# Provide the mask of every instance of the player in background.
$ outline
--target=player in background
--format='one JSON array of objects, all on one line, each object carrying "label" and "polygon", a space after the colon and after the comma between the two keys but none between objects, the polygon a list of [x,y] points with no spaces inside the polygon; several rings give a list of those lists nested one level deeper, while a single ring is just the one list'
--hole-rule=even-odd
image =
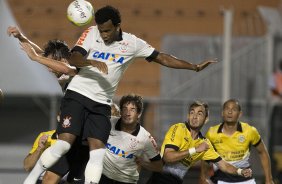
[{"label": "player in background", "polygon": [[122,184],[137,183],[139,178],[138,165],[152,171],[156,171],[161,172],[163,164],[158,150],[157,149],[157,145],[154,139],[148,131],[147,131],[141,126],[139,121],[142,114],[143,106],[142,97],[138,95],[132,94],[123,96],[120,101],[121,118],[113,117],[111,120],[112,126],[109,138],[106,147],[107,147],[105,156],[104,161],[103,169],[103,173],[99,184],[115,184],[113,183]]},{"label": "player in background", "polygon": [[[144,41],[131,34],[121,31],[121,19],[120,12],[115,8],[110,6],[106,6],[96,11],[95,16],[96,25],[89,28],[81,35],[72,51],[69,61],[70,65],[80,67],[78,74],[74,76],[67,89],[61,105],[61,123],[58,127],[59,139],[56,143],[44,151],[38,162],[32,171],[26,179],[24,184],[33,184],[42,172],[53,165],[63,155],[69,150],[77,136],[81,136],[88,141],[90,149],[90,158],[85,170],[85,183],[99,183],[103,168],[103,159],[106,152],[105,146],[111,129],[110,116],[110,105],[120,80],[123,74],[135,58],[144,58],[148,61],[155,62],[171,68],[200,71],[209,65],[217,62],[214,60],[206,60],[199,64],[192,64],[189,62],[178,59],[168,54],[159,52]],[[101,65],[102,71],[93,66]]]},{"label": "player in background", "polygon": [[71,54],[68,46],[64,41],[55,39],[48,42],[43,49],[33,42],[26,37],[18,28],[13,26],[9,26],[7,30],[7,32],[9,36],[13,36],[19,40],[23,50],[27,53],[31,60],[35,61],[48,67],[49,71],[50,71],[56,75],[61,86],[63,86],[64,82],[68,80],[70,76],[74,76],[77,72],[76,68],[72,66],[69,65],[68,60]]},{"label": "player in background", "polygon": [[203,137],[200,131],[201,129],[208,120],[209,114],[208,106],[206,103],[195,101],[189,106],[187,114],[187,121],[183,123],[178,123],[171,126],[165,136],[161,149],[162,158],[164,162],[163,172],[161,173],[154,172],[150,179],[149,179],[148,183],[153,184],[179,184],[183,183],[183,179],[189,168],[193,165],[200,160],[204,160],[208,162],[214,163],[218,166],[221,171],[236,175],[240,175],[244,177],[249,178],[252,174],[252,169],[244,169],[238,168],[224,161],[214,149],[209,140]]},{"label": "player in background", "polygon": [[[230,99],[223,104],[223,108],[222,112],[223,122],[217,125],[210,127],[207,132],[206,136],[211,142],[215,149],[219,154],[222,158],[231,164],[239,168],[250,168],[251,166],[249,162],[250,152],[250,147],[254,146],[258,152],[265,176],[265,184],[274,184],[271,171],[271,167],[269,155],[265,145],[259,133],[256,128],[246,123],[239,120],[242,114],[241,106],[238,101],[234,99]],[[254,184],[255,182],[254,178],[246,178],[242,176],[236,175],[232,175],[225,173],[220,170],[219,171],[215,165],[214,169],[214,173],[211,179],[214,183],[235,183]],[[202,184],[208,182],[210,176],[207,174],[209,169],[208,165],[202,162],[201,180]]]}]

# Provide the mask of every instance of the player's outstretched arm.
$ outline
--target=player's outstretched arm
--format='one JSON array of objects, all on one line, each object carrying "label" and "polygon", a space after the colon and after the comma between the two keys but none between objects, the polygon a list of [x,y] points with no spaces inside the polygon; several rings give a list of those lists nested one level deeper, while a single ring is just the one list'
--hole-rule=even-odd
[{"label": "player's outstretched arm", "polygon": [[265,176],[265,184],[274,184],[274,182],[272,176],[270,160],[268,152],[265,145],[263,141],[261,139],[261,142],[256,146],[257,152],[258,150],[259,156],[261,161]]},{"label": "player's outstretched arm", "polygon": [[74,51],[76,52],[72,52],[71,59],[70,57],[69,63],[74,66],[80,68],[80,67],[91,66],[96,67],[99,71],[103,73],[108,74],[108,69],[107,65],[103,62],[101,62],[93,60],[89,60],[85,59],[85,58],[81,53]]},{"label": "player's outstretched arm", "polygon": [[224,172],[235,175],[238,175],[248,178],[252,176],[252,170],[249,168],[245,169],[241,169],[234,166],[223,160],[219,160],[221,161],[217,162],[219,169]]},{"label": "player's outstretched arm", "polygon": [[48,135],[44,134],[37,138],[33,146],[38,145],[35,151],[31,153],[30,153],[25,157],[24,162],[24,169],[27,171],[31,171],[40,157],[42,153],[45,149],[46,148],[46,144],[48,137]]},{"label": "player's outstretched arm", "polygon": [[172,68],[179,69],[184,69],[193,70],[197,72],[202,70],[208,66],[209,65],[215,63],[217,63],[217,59],[214,59],[206,60],[199,64],[193,64],[188,61],[181,60],[171,55],[163,53],[159,53],[157,57],[158,58],[153,59],[153,61],[162,65],[165,66]]},{"label": "player's outstretched arm", "polygon": [[22,45],[22,50],[24,50],[31,60],[35,61],[46,66],[51,69],[57,72],[65,74],[72,76],[76,75],[77,71],[75,67],[70,66],[67,61],[64,62],[56,60],[42,56],[36,53],[36,52],[32,46],[28,43],[20,43],[21,47]]},{"label": "player's outstretched arm", "polygon": [[7,33],[10,37],[11,35],[14,36],[16,39],[17,37],[19,41],[23,43],[28,43],[34,48],[36,52],[41,54],[42,53],[44,52],[43,49],[41,49],[38,45],[31,41],[21,32],[20,32],[18,28],[14,26],[9,26],[7,30]]},{"label": "player's outstretched arm", "polygon": [[189,148],[188,150],[180,151],[176,151],[175,149],[171,148],[166,148],[164,152],[163,159],[166,163],[171,163],[176,162],[183,159],[188,156],[190,155],[191,156],[197,153],[199,153],[205,151],[209,149],[209,145],[205,142],[202,142],[201,144],[196,147]]},{"label": "player's outstretched arm", "polygon": [[210,177],[209,175],[209,171],[211,168],[211,167],[206,161],[202,160],[201,163],[201,171],[199,180],[199,184],[207,184],[211,183],[209,177]]}]

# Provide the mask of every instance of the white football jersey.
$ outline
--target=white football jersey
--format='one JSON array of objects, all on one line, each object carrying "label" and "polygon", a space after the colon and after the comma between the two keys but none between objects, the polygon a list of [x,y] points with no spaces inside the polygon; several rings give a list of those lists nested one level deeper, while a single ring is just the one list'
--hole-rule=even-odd
[{"label": "white football jersey", "polygon": [[116,124],[119,123],[119,118],[111,118],[112,127],[108,141],[107,146],[106,144],[107,149],[106,154],[104,158],[104,163],[103,174],[112,179],[117,181],[129,183],[137,183],[139,178],[139,174],[137,170],[137,165],[135,161],[136,156],[141,157],[145,159],[151,159],[159,155],[159,152],[155,141],[148,131],[147,131],[141,126],[139,127],[141,128],[134,133],[138,135],[129,134],[127,132],[116,130]]},{"label": "white football jersey", "polygon": [[122,32],[122,41],[116,41],[109,45],[105,45],[104,42],[100,36],[97,26],[92,26],[85,31],[79,39],[75,46],[76,47],[80,47],[87,55],[87,60],[94,60],[106,63],[108,68],[108,74],[105,74],[99,71],[96,67],[90,66],[80,68],[78,74],[74,76],[67,89],[69,89],[81,94],[97,102],[110,105],[115,92],[122,75],[130,64],[133,62],[134,58],[144,58],[148,57],[152,54],[155,49],[148,44],[144,41],[129,33]]}]

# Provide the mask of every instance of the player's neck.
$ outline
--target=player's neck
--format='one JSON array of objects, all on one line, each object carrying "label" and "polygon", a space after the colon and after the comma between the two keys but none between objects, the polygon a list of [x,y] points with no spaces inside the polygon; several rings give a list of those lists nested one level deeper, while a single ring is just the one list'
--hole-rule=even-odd
[{"label": "player's neck", "polygon": [[199,136],[199,130],[197,129],[192,129],[190,130],[191,136],[194,140],[198,138]]},{"label": "player's neck", "polygon": [[224,122],[224,123],[223,127],[222,132],[227,135],[233,135],[237,130],[237,122],[233,123],[235,122]]},{"label": "player's neck", "polygon": [[122,122],[121,127],[121,131],[123,131],[131,134],[132,133],[136,130],[137,124],[138,123],[130,124],[123,124]]}]

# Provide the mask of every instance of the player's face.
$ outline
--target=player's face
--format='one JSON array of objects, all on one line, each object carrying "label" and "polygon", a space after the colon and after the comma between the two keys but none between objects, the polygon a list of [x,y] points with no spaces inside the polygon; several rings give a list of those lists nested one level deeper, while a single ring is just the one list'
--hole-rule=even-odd
[{"label": "player's face", "polygon": [[110,44],[116,40],[117,40],[117,36],[118,38],[120,28],[118,24],[118,26],[115,26],[113,25],[111,20],[108,20],[108,21],[102,24],[98,24],[98,29],[100,33],[100,35],[106,45]]},{"label": "player's face", "polygon": [[193,129],[201,129],[201,127],[205,124],[206,118],[206,112],[204,106],[196,106],[192,108],[191,109],[188,115],[188,119],[190,124],[190,127]]},{"label": "player's face", "polygon": [[121,110],[121,115],[122,121],[123,123],[128,125],[132,124],[136,124],[138,123],[139,113],[137,112],[137,108],[134,104],[130,103],[126,103],[128,104],[124,104]]},{"label": "player's face", "polygon": [[239,107],[237,103],[232,101],[227,103],[226,103],[223,109],[222,114],[224,122],[229,123],[236,123],[241,115],[241,110],[240,112]]}]

